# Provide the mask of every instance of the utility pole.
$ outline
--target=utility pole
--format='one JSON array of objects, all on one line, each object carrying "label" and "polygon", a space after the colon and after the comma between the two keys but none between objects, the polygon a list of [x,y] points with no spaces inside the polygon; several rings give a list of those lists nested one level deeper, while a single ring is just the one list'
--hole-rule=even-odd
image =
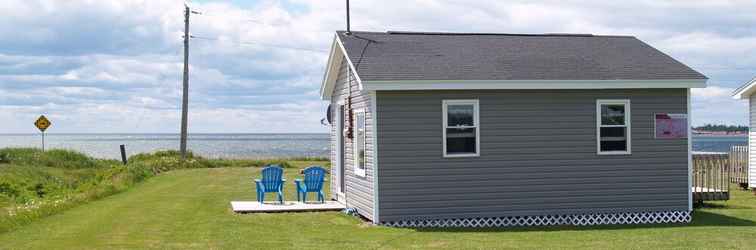
[{"label": "utility pole", "polygon": [[185,4],[185,21],[184,44],[184,58],[183,81],[183,86],[182,109],[181,125],[180,146],[181,159],[186,159],[187,149],[187,137],[188,115],[188,77],[189,67],[188,63],[189,43],[190,36],[189,31],[189,20],[191,12],[189,6]]}]

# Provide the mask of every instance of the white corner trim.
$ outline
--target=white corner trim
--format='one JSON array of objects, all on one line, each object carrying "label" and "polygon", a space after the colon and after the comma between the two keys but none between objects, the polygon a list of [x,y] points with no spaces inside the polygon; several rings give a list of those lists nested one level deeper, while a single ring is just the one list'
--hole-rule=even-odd
[{"label": "white corner trim", "polygon": [[[597,155],[631,155],[632,127],[631,128],[632,120],[630,99],[596,99],[596,135]],[[625,106],[625,112],[624,117],[625,125],[614,125],[617,127],[626,127],[626,151],[601,151],[601,143],[600,130],[602,126],[601,121],[601,106],[606,104],[620,104]],[[604,125],[605,128],[608,125]]]},{"label": "white corner trim", "polygon": [[343,44],[338,35],[335,35],[334,39],[326,66],[326,72],[320,88],[320,95],[322,100],[330,100],[332,93],[337,81],[341,60],[347,60],[350,69],[358,84],[360,90],[364,89],[361,78],[359,76],[354,65],[350,59]]},{"label": "white corner trim", "polygon": [[[688,190],[692,185],[692,172],[693,168],[692,149],[692,121],[691,98],[691,89],[687,89],[687,115],[688,113],[687,120],[688,122],[687,127],[688,135],[687,133],[688,159]],[[692,191],[688,191],[688,211],[693,211]]]},{"label": "white corner trim", "polygon": [[[481,128],[480,119],[479,112],[480,114],[480,107],[478,99],[443,99],[442,102],[442,117],[443,115],[442,124],[442,130],[443,158],[478,157],[480,156],[480,132]],[[447,154],[447,139],[446,134],[448,117],[447,106],[450,105],[455,105],[453,104],[474,105],[474,126],[476,134],[476,153],[460,154]]]},{"label": "white corner trim", "polygon": [[371,107],[370,108],[372,132],[373,158],[372,156],[373,164],[373,210],[373,224],[378,224],[380,221],[379,204],[379,188],[378,153],[379,153],[378,148],[378,122],[377,101],[377,95],[375,91],[371,91],[369,94]]},{"label": "white corner trim", "polygon": [[755,92],[756,92],[756,81],[756,77],[751,80],[742,86],[735,90],[735,94],[734,92],[733,97],[735,99],[748,99]]},{"label": "white corner trim", "polygon": [[750,114],[752,110],[753,104],[753,98],[748,97],[749,121],[749,125],[750,127],[748,131],[748,150],[749,158],[746,171],[747,173],[746,177],[747,177],[748,188],[756,189],[756,161],[750,160],[752,155],[756,154],[753,149],[754,146],[756,146],[756,141],[754,141],[754,137],[753,133],[756,133],[756,129],[754,125],[754,117]]},{"label": "white corner trim", "polygon": [[453,90],[476,89],[626,89],[649,88],[702,88],[706,87],[706,79],[686,79],[684,80],[410,80],[388,81],[366,81],[362,82],[366,90],[370,91],[377,90]]}]

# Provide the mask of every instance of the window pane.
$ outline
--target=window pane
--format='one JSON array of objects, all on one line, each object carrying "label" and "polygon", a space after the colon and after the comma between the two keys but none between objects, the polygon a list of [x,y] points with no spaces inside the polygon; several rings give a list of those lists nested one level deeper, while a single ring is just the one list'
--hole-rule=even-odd
[{"label": "window pane", "polygon": [[624,105],[619,104],[617,105],[601,105],[601,125],[624,125],[625,123],[624,118],[625,120],[625,109]]},{"label": "window pane", "polygon": [[355,167],[361,169],[365,169],[365,142],[366,138],[365,123],[365,113],[356,113],[356,126],[354,138],[354,145],[356,156],[355,162]]},{"label": "window pane", "polygon": [[474,126],[474,105],[447,105],[447,126]]},{"label": "window pane", "polygon": [[627,139],[626,135],[627,129],[626,127],[611,127],[607,128],[600,128],[600,151],[627,151]]},{"label": "window pane", "polygon": [[625,137],[626,128],[624,127],[602,127],[600,130],[602,139],[609,137]]},{"label": "window pane", "polygon": [[626,140],[623,140],[619,141],[601,141],[600,143],[601,147],[601,151],[627,151],[627,142]]},{"label": "window pane", "polygon": [[447,154],[474,153],[476,153],[476,128],[468,128],[462,129],[450,128],[446,130],[447,134],[446,136]]},{"label": "window pane", "polygon": [[356,116],[356,124],[357,130],[364,130],[365,124],[365,117],[364,113],[357,113]]},{"label": "window pane", "polygon": [[358,162],[359,160],[358,165],[359,163],[358,168],[363,169],[364,169],[366,164],[365,163],[365,158],[366,160],[364,146],[362,146],[360,151],[358,153]]}]

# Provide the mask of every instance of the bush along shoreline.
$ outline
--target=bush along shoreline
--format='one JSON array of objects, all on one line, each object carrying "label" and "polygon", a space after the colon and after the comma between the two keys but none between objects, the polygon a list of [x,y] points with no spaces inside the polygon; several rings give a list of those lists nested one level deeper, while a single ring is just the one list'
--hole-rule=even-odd
[{"label": "bush along shoreline", "polygon": [[146,154],[139,154],[129,157],[127,166],[115,160],[96,159],[74,151],[56,149],[43,152],[39,149],[25,148],[0,148],[0,233],[7,232],[40,218],[52,215],[78,205],[118,193],[163,172],[184,169],[230,167],[259,167],[269,164],[279,164],[285,167],[291,167],[287,159],[251,160],[207,159],[189,153],[187,160],[181,160],[180,155],[177,151],[162,151]]}]

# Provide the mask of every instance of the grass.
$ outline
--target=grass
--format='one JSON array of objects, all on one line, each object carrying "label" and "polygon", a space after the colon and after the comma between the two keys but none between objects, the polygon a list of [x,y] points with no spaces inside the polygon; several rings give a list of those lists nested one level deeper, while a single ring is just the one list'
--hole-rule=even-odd
[{"label": "grass", "polygon": [[[188,169],[168,172],[150,179],[124,192],[80,206],[34,222],[11,232],[0,234],[0,248],[67,249],[146,248],[175,249],[277,249],[281,248],[300,249],[385,249],[408,248],[480,249],[523,248],[535,249],[566,248],[610,249],[621,248],[644,249],[672,248],[681,249],[752,249],[756,244],[756,197],[751,193],[732,189],[732,200],[725,202],[712,202],[694,212],[693,223],[682,225],[624,225],[620,226],[501,228],[479,229],[404,229],[373,226],[358,219],[338,212],[261,214],[235,214],[230,209],[229,200],[255,200],[251,179],[259,175],[260,168],[228,168]],[[291,167],[286,169],[287,179],[294,180],[299,168],[323,162],[289,162]],[[290,201],[295,197],[291,183],[287,183],[286,194]]]},{"label": "grass", "polygon": [[43,152],[37,149],[23,148],[0,148],[0,232],[7,232],[41,218],[61,212],[76,206],[121,192],[149,178],[167,171],[183,169],[262,166],[269,163],[281,164],[285,167],[291,167],[287,160],[240,160],[204,159],[190,154],[187,160],[182,161],[176,151],[161,151],[149,154],[140,154],[130,157],[128,166],[113,160],[95,159],[77,152],[65,150],[50,150]]},{"label": "grass", "polygon": [[[59,200],[77,191],[81,191],[80,188],[93,181],[101,172],[106,172],[114,161],[97,160],[75,152],[63,150],[50,150],[44,153],[36,149],[28,149],[8,148],[0,150],[0,208],[21,207],[27,205],[35,207],[40,200]],[[4,222],[7,217],[0,213],[0,222]],[[0,232],[4,229],[7,223],[1,223]],[[15,213],[15,211],[9,210],[9,212]]]}]

